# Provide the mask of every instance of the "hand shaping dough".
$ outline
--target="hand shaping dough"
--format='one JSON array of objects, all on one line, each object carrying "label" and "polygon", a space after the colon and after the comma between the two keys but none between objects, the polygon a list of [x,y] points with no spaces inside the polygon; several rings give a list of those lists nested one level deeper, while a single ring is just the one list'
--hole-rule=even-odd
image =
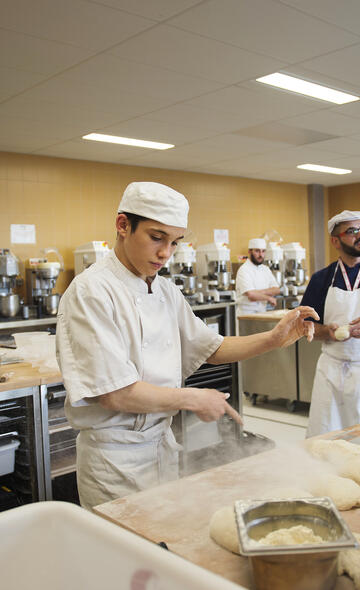
[{"label": "hand shaping dough", "polygon": [[[240,554],[237,528],[233,504],[217,510],[213,515],[210,521],[210,537],[220,546],[236,554]],[[293,488],[279,488],[273,490],[271,493],[271,498],[294,498],[311,497],[310,493],[304,490]],[[268,498],[270,497],[269,493]]]},{"label": "hand shaping dough", "polygon": [[341,341],[347,340],[350,336],[350,326],[348,325],[343,325],[336,329],[334,333],[336,340]]},{"label": "hand shaping dough", "polygon": [[[339,552],[339,555],[337,565],[338,571],[338,575],[345,573],[349,575],[353,579],[356,589],[356,590],[360,590],[360,549],[348,549]],[[360,542],[360,534],[356,533],[353,533],[357,540]]]},{"label": "hand shaping dough", "polygon": [[359,446],[344,440],[332,440],[311,440],[307,441],[306,446],[307,450],[315,457],[328,462],[335,467],[340,476],[350,478],[360,485],[360,450]]}]

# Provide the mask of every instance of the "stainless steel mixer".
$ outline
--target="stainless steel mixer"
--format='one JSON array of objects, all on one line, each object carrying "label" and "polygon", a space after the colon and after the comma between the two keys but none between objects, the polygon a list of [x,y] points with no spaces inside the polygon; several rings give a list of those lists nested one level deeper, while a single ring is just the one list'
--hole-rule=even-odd
[{"label": "stainless steel mixer", "polygon": [[9,318],[14,317],[19,313],[22,302],[19,295],[13,292],[15,288],[21,286],[23,282],[19,276],[19,266],[17,257],[8,249],[4,248],[0,250],[0,316]]},{"label": "stainless steel mixer", "polygon": [[43,315],[56,315],[57,313],[60,298],[60,294],[51,292],[54,288],[60,272],[63,268],[63,263],[61,257],[56,249],[46,249],[45,253],[53,252],[57,253],[61,261],[52,262],[48,261],[47,257],[41,258],[33,258],[29,259],[26,271],[27,296],[29,305],[35,305],[37,309],[37,316],[40,317]]}]

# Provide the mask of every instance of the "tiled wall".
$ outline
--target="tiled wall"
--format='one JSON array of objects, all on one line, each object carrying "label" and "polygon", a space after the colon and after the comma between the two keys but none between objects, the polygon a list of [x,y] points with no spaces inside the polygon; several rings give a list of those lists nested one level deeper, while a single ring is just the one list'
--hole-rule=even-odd
[{"label": "tiled wall", "polygon": [[[73,251],[77,246],[92,240],[107,240],[112,247],[115,237],[115,214],[122,192],[129,182],[137,180],[157,181],[169,185],[185,194],[190,201],[189,236],[195,246],[213,241],[213,228],[229,229],[232,260],[236,263],[238,255],[247,253],[248,238],[260,236],[265,231],[274,230],[280,234],[285,242],[300,241],[307,250],[309,241],[307,190],[305,185],[254,180],[242,178],[202,174],[65,159],[7,153],[0,153],[0,247],[10,247],[23,263],[30,257],[40,256],[40,248],[57,247],[64,258],[66,271],[59,276],[56,289],[61,293],[73,277]],[[10,240],[10,226],[12,224],[36,224],[37,245],[11,245]]]},{"label": "tiled wall", "polygon": [[[332,187],[328,189],[329,197],[329,218],[339,213],[344,210],[353,210],[360,211],[360,183],[355,183],[341,186]],[[338,252],[334,247],[330,245],[330,260],[336,260],[338,257]]]}]

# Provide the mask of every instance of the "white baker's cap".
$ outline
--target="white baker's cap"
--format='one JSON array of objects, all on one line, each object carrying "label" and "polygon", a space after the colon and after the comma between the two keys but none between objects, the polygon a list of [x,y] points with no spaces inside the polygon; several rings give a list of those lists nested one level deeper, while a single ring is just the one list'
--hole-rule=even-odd
[{"label": "white baker's cap", "polygon": [[118,212],[126,212],[135,214],[150,219],[158,221],[164,224],[183,228],[187,228],[187,220],[189,205],[185,196],[171,188],[162,184],[151,182],[133,182],[126,187],[118,208]]},{"label": "white baker's cap", "polygon": [[337,224],[347,221],[356,220],[360,219],[360,211],[353,211],[345,210],[340,213],[332,217],[328,222],[328,231],[330,235],[334,228]]},{"label": "white baker's cap", "polygon": [[254,239],[250,239],[248,245],[248,249],[266,249],[266,243],[265,239],[261,238],[252,238]]}]

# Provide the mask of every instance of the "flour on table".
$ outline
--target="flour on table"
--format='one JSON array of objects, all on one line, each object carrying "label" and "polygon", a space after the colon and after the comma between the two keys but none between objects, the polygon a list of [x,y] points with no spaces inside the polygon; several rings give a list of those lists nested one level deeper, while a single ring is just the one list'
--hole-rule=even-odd
[{"label": "flour on table", "polygon": [[325,542],[321,536],[315,534],[311,528],[302,525],[298,525],[288,528],[283,528],[272,531],[262,538],[257,541],[259,544],[270,545],[286,545],[309,544],[316,544]]}]

